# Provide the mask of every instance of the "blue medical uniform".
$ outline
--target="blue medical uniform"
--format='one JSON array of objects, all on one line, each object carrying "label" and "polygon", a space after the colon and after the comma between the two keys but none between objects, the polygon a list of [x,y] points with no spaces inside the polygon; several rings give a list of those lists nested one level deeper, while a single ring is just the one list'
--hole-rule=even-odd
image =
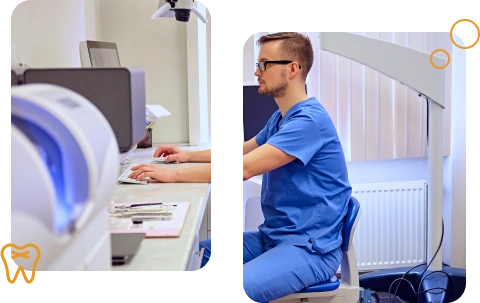
[{"label": "blue medical uniform", "polygon": [[[259,227],[259,232],[244,232],[243,272],[244,290],[251,299],[257,302],[268,302],[329,279],[334,275],[340,264],[342,253],[339,247],[342,241],[341,230],[351,192],[344,155],[335,127],[324,107],[314,97],[292,106],[282,118],[280,110],[276,111],[256,137],[256,142],[259,146],[269,144],[296,158],[295,160],[263,175],[261,201],[261,205],[265,220]],[[210,255],[209,242],[205,242],[201,245]]]}]

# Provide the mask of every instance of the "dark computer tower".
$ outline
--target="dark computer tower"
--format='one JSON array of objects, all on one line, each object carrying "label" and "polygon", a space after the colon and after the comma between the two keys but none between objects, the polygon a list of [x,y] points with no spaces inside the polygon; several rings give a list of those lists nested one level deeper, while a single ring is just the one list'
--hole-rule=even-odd
[{"label": "dark computer tower", "polygon": [[145,84],[144,71],[140,69],[130,68],[60,68],[58,69],[26,69],[23,74],[23,80],[24,84],[38,83],[47,83],[62,86],[72,90],[83,96],[94,104],[104,115],[114,131],[119,147],[121,153],[129,150],[145,137],[146,118],[145,103]]}]

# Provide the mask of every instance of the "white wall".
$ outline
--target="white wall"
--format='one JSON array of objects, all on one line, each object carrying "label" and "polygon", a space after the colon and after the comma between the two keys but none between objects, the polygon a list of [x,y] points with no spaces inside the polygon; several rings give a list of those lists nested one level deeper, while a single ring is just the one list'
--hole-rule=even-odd
[{"label": "white wall", "polygon": [[100,0],[100,39],[104,41],[113,42],[117,44],[121,65],[127,67],[140,67],[144,69],[146,82],[146,104],[159,104],[165,107],[172,115],[160,120],[153,129],[153,143],[167,142],[176,143],[187,143],[189,139],[188,124],[187,66],[186,53],[186,23],[180,22],[170,18],[160,18],[153,20],[149,18],[156,10],[158,6],[158,0],[135,1],[131,0]]},{"label": "white wall", "polygon": [[[32,67],[80,67],[79,42],[88,39],[115,42],[118,48],[121,64],[126,67],[139,67],[144,69],[146,80],[146,104],[162,104],[172,115],[158,121],[153,130],[153,142],[186,144],[190,143],[188,94],[187,49],[187,27],[189,23],[179,22],[171,18],[159,18],[153,21],[150,17],[158,7],[158,0],[38,0],[30,0],[19,4],[12,14],[12,48],[21,59]],[[205,98],[209,109],[210,99],[209,88],[204,90]],[[210,83],[210,69],[208,63],[205,83]],[[210,116],[205,126],[209,141],[209,130]],[[210,26],[207,26],[207,41],[210,41]],[[208,44],[207,56],[210,56],[210,44]],[[192,19],[197,17],[192,13]]]},{"label": "white wall", "polygon": [[100,0],[84,0],[85,14],[85,34],[87,40],[100,40]]},{"label": "white wall", "polygon": [[85,14],[84,0],[71,0],[67,1],[51,0],[30,0],[21,3],[16,7],[12,14],[12,32],[11,41],[17,56],[21,58],[28,66],[37,68],[48,67],[80,67],[79,47],[78,43],[86,38]]},{"label": "white wall", "polygon": [[217,77],[216,72],[216,50],[217,46],[216,41],[217,38],[216,31],[217,26],[216,21],[217,11],[215,8],[207,8],[207,21],[208,19],[207,28],[207,63],[208,100],[208,128],[209,132],[208,137],[210,138],[215,135],[216,122],[216,111],[217,113],[216,104],[216,81]]},{"label": "white wall", "polygon": [[246,82],[253,82],[255,81],[255,77],[252,70],[253,69],[252,65],[257,61],[257,59],[254,55],[253,49],[250,47],[255,44],[254,36],[252,35],[245,41],[243,55],[244,53],[243,64],[243,81]]},{"label": "white wall", "polygon": [[[466,137],[465,118],[466,114],[465,107],[466,102],[465,75],[465,52],[454,47],[452,53],[452,65],[453,73],[451,77],[452,85],[452,90],[445,93],[451,94],[452,101],[451,106],[451,148],[450,155],[444,158],[444,194],[443,215],[445,226],[445,230],[443,246],[443,261],[452,266],[466,268],[466,164],[465,160],[466,154]],[[383,181],[391,181],[423,179],[428,180],[428,158],[412,158],[378,161],[347,162],[350,183],[356,183]],[[259,196],[261,180],[257,178],[250,181],[244,182],[244,195],[243,204],[245,209],[245,203],[249,197]],[[253,54],[251,49],[244,48],[244,82],[256,80],[251,71],[251,63],[245,61],[252,60]],[[462,41],[458,37],[455,41]],[[251,37],[247,42],[253,41]]]}]

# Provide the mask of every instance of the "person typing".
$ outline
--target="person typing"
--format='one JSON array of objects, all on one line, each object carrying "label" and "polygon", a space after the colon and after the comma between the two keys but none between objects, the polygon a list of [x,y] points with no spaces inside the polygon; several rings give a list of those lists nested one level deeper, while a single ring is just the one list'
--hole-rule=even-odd
[{"label": "person typing", "polygon": [[193,151],[186,151],[179,148],[173,145],[164,145],[157,148],[154,153],[153,157],[155,158],[162,157],[166,157],[166,162],[168,163],[177,161],[181,163],[190,162],[194,162],[211,163],[211,150]]},{"label": "person typing", "polygon": [[170,163],[174,162],[181,163],[195,162],[198,163],[204,163],[206,164],[183,168],[169,168],[155,164],[141,164],[131,167],[132,173],[127,177],[141,181],[145,179],[150,180],[154,179],[161,182],[168,183],[184,182],[189,183],[211,183],[211,150],[193,151],[186,151],[172,145],[164,145],[159,147],[155,150],[153,158],[166,157],[165,162]]}]

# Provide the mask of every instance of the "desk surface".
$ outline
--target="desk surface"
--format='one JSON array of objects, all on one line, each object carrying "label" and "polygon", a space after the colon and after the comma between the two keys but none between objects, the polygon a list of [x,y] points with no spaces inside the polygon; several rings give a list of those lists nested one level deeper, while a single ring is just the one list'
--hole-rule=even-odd
[{"label": "desk surface", "polygon": [[[176,202],[187,201],[191,203],[183,228],[182,232],[179,238],[147,238],[142,241],[139,251],[128,264],[120,266],[112,266],[112,270],[119,271],[138,270],[143,271],[147,270],[166,271],[170,271],[187,270],[187,266],[192,253],[198,247],[193,247],[195,243],[195,237],[198,232],[206,207],[210,191],[210,183],[166,183],[152,182],[148,185],[130,184],[117,184],[113,196],[113,202],[150,202],[154,201],[167,202]],[[128,158],[134,163],[147,163],[151,160],[154,148],[135,150]],[[176,169],[197,165],[203,165],[200,163],[183,163],[181,164],[167,164],[166,167]],[[122,170],[126,169],[127,165],[122,165]]]}]

